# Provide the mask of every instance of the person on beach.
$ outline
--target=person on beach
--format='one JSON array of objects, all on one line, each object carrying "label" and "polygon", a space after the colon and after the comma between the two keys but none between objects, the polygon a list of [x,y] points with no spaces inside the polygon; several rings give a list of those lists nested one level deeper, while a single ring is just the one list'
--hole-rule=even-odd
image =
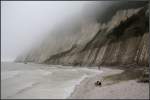
[{"label": "person on beach", "polygon": [[94,84],[97,86],[102,86],[102,85],[101,81],[98,81]]}]

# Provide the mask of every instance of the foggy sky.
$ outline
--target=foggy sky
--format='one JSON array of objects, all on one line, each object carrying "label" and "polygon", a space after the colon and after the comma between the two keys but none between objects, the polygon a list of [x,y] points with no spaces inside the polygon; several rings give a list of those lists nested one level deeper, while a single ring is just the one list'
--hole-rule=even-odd
[{"label": "foggy sky", "polygon": [[77,15],[83,8],[83,7],[89,3],[88,1],[58,1],[10,1],[2,1],[1,4],[1,57],[2,61],[5,60],[13,60],[19,55],[30,48],[35,44],[36,44],[41,41],[42,38],[47,34],[51,34],[50,32],[54,27],[56,25],[60,23],[64,20],[74,15]]},{"label": "foggy sky", "polygon": [[[23,54],[23,53],[28,51],[31,47],[34,47],[42,42],[42,38],[43,40],[46,36],[50,36],[53,38],[51,34],[56,34],[51,30],[55,29],[55,31],[60,31],[58,35],[62,33],[61,29],[65,29],[65,27],[69,27],[70,29],[72,24],[71,24],[70,20],[74,20],[75,23],[79,16],[81,22],[83,18],[84,19],[91,18],[96,19],[100,22],[107,21],[109,21],[111,17],[115,14],[116,10],[122,8],[129,8],[138,7],[146,3],[144,2],[121,2],[103,1],[1,1],[1,59],[4,60],[13,60],[19,55]],[[77,16],[77,19],[73,18]]]}]

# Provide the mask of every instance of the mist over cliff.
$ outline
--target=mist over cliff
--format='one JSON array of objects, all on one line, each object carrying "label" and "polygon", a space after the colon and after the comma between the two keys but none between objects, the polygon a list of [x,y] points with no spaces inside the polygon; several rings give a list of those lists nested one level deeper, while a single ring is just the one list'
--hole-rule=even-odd
[{"label": "mist over cliff", "polygon": [[[147,2],[116,2],[108,1],[103,3],[99,4],[99,3],[95,4],[95,3],[87,7],[83,10],[84,12],[80,14],[82,16],[79,16],[64,20],[62,24],[58,25],[52,32],[51,30],[53,36],[47,36],[39,46],[32,48],[28,52],[17,57],[16,62],[27,62],[42,63],[51,64],[74,65],[113,65],[124,65],[129,64],[148,65],[148,54],[149,32],[149,11]],[[90,13],[83,13],[88,11]]]}]

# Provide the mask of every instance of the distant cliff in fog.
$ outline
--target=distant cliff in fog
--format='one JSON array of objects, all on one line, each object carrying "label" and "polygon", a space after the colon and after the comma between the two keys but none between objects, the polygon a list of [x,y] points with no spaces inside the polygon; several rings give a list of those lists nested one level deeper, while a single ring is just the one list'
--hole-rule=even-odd
[{"label": "distant cliff in fog", "polygon": [[[47,36],[47,40],[41,45],[40,46],[33,49],[29,52],[28,53],[18,57],[16,60],[18,62],[29,62],[42,63],[51,64],[74,65],[109,65],[124,65],[129,64],[148,65],[148,54],[149,32],[149,11],[147,3],[145,6],[140,7],[136,8],[122,9],[118,9],[115,13],[111,18],[110,20],[104,23],[100,22],[98,18],[97,22],[92,20],[87,22],[85,21],[81,22],[81,24],[77,26],[74,27],[76,27],[74,31],[70,30],[66,31],[61,31],[65,33],[65,37],[61,38],[60,39],[61,35],[59,36],[54,36],[57,41],[53,42],[49,41],[54,40]],[[64,40],[65,42],[62,41]]]}]

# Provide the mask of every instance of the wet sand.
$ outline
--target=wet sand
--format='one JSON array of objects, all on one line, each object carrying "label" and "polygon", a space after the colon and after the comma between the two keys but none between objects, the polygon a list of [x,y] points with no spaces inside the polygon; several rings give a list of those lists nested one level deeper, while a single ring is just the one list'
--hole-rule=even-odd
[{"label": "wet sand", "polygon": [[[115,74],[120,73],[123,71],[121,70],[110,69],[102,68],[103,72],[104,73],[95,76],[84,79],[80,84],[81,85],[76,86],[76,87],[73,93],[67,98],[72,99],[149,99],[149,84],[147,83],[137,83],[137,81],[135,80],[123,81],[113,84],[108,85],[108,83],[112,83],[108,81],[103,81],[103,79],[102,77]],[[95,82],[98,80],[101,80],[102,82],[102,86],[100,87],[96,87],[94,83]]]}]

